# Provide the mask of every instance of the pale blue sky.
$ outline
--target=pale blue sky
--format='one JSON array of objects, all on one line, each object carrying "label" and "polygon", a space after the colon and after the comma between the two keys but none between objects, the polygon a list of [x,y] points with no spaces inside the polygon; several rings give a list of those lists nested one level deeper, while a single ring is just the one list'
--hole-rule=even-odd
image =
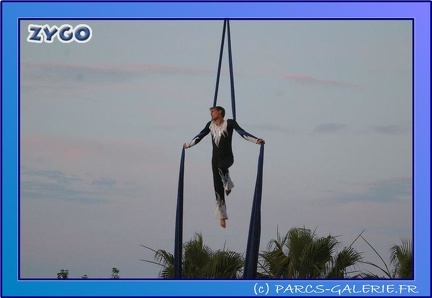
[{"label": "pale blue sky", "polygon": [[[59,269],[69,269],[72,277],[109,277],[113,266],[119,268],[121,277],[148,278],[157,277],[160,268],[138,260],[153,260],[153,253],[142,248],[140,244],[173,252],[175,210],[181,146],[198,133],[209,119],[208,108],[212,105],[223,21],[85,21],[92,28],[93,37],[87,44],[31,44],[26,42],[28,22],[21,22],[20,84],[21,246],[21,277],[55,277]],[[340,235],[339,240],[348,246],[364,228],[364,237],[386,258],[390,247],[403,237],[412,238],[412,24],[408,21],[281,21],[238,21],[231,21],[231,27],[238,123],[247,131],[266,140],[263,189],[261,249],[265,249],[268,241],[294,227],[316,228],[317,235]],[[221,229],[213,215],[215,206],[210,165],[210,137],[186,152],[184,240],[192,238],[195,232],[201,232],[206,243],[214,249],[225,248],[245,252],[259,148],[234,135],[235,163],[230,172],[236,186],[227,201],[229,219],[227,229]],[[228,60],[225,56],[218,103],[227,107],[227,116],[232,117],[229,96]],[[363,241],[354,245],[369,261],[380,262]],[[62,21],[39,22],[61,26]]]}]

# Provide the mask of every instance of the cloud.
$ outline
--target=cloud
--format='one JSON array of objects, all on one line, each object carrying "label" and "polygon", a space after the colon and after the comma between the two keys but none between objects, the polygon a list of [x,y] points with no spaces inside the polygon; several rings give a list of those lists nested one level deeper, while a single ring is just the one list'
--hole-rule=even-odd
[{"label": "cloud", "polygon": [[114,179],[104,178],[103,179],[95,180],[92,181],[91,184],[92,185],[106,187],[111,187],[116,185],[116,181]]},{"label": "cloud", "polygon": [[156,76],[160,75],[167,76],[192,75],[214,75],[214,70],[203,68],[196,68],[180,65],[142,64],[114,65],[96,65],[70,64],[54,62],[45,62],[43,63],[25,63],[21,66],[20,75],[21,73],[20,81],[21,95],[23,100],[28,97],[32,99],[37,95],[46,98],[58,98],[67,95],[74,95],[97,94],[108,88],[111,90],[129,91],[134,90],[138,91],[147,90],[160,91],[167,92],[159,87],[154,87],[150,81],[146,84],[141,82],[134,83],[146,76]]},{"label": "cloud", "polygon": [[90,204],[101,203],[105,203],[107,200],[93,196],[88,192],[71,189],[60,184],[34,181],[25,181],[21,183],[20,192],[20,199],[44,199],[59,200],[71,202],[78,202]]},{"label": "cloud", "polygon": [[171,75],[185,74],[190,75],[214,74],[214,70],[203,68],[195,68],[186,66],[176,65],[147,64],[143,63],[138,64],[118,65],[92,65],[59,63],[55,62],[35,63],[28,62],[23,64],[21,71],[22,78],[21,82],[27,83],[27,79],[35,79],[39,81],[43,80],[52,83],[52,81],[65,81],[77,83],[83,82],[104,83],[109,83],[128,80],[132,78],[150,74]]},{"label": "cloud", "polygon": [[21,172],[28,181],[40,181],[50,183],[58,183],[69,189],[86,191],[92,196],[111,198],[120,195],[130,197],[136,196],[145,191],[159,179],[177,173],[172,169],[177,169],[177,156],[172,156],[173,151],[178,152],[170,147],[165,147],[158,142],[154,142],[151,138],[142,139],[91,139],[53,135],[21,134],[20,154],[21,162]]},{"label": "cloud", "polygon": [[80,202],[90,204],[107,202],[96,193],[90,191],[84,190],[86,188],[85,183],[83,180],[74,176],[69,176],[60,171],[54,170],[47,170],[25,169],[20,171],[20,199],[43,199],[60,200],[72,202]]},{"label": "cloud", "polygon": [[[51,159],[59,158],[63,160],[68,160],[75,163],[80,161],[84,158],[96,155],[94,154],[103,148],[103,144],[100,142],[82,139],[70,138],[62,136],[37,135],[33,134],[21,134],[20,138],[21,158],[28,155],[34,156],[36,154]],[[45,175],[51,174],[55,176],[55,172],[50,173],[44,172]]]},{"label": "cloud", "polygon": [[316,128],[312,131],[317,134],[326,133],[332,133],[340,131],[346,129],[347,125],[340,123],[324,123],[314,127]]},{"label": "cloud", "polygon": [[70,184],[74,182],[78,182],[82,180],[81,179],[75,176],[69,176],[69,177],[65,175],[61,172],[56,170],[41,170],[29,169],[23,168],[25,169],[21,169],[21,175],[29,177],[37,177],[45,179],[52,181],[55,181],[56,183],[65,184]]},{"label": "cloud", "polygon": [[372,131],[380,134],[391,135],[398,135],[403,134],[410,131],[411,130],[407,127],[400,126],[396,125],[378,125],[376,126],[371,126],[370,129]]},{"label": "cloud", "polygon": [[408,177],[400,177],[389,179],[376,181],[365,186],[365,190],[363,192],[349,193],[343,194],[332,198],[331,201],[335,203],[365,202],[378,202],[382,203],[399,202],[397,203],[407,202],[408,200],[412,200],[413,191],[412,190],[412,178]]},{"label": "cloud", "polygon": [[293,133],[293,130],[286,127],[286,126],[274,124],[265,123],[263,124],[247,124],[248,130],[254,131],[259,130],[264,131],[268,131],[282,133],[286,134]]},{"label": "cloud", "polygon": [[301,73],[283,73],[279,75],[281,76],[279,77],[298,83],[314,85],[322,85],[333,86],[349,88],[358,87],[354,84],[349,82],[333,79],[320,78],[305,74]]}]

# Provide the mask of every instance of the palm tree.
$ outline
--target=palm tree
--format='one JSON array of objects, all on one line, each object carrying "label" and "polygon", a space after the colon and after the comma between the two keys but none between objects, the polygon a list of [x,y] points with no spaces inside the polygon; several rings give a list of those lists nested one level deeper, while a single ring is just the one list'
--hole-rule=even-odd
[{"label": "palm tree", "polygon": [[378,279],[383,278],[413,278],[413,261],[412,244],[410,240],[405,239],[401,238],[401,245],[393,245],[390,250],[390,264],[394,266],[393,270],[390,270],[386,263],[379,253],[375,249],[364,237],[360,236],[378,256],[384,265],[384,268],[374,263],[365,261],[366,262],[361,262],[368,265],[380,270],[386,276],[382,277],[378,275],[370,272],[361,274],[361,277],[368,278],[374,278]]},{"label": "palm tree", "polygon": [[351,247],[346,247],[337,254],[336,249],[339,244],[335,237],[330,235],[326,237],[318,237],[311,230],[304,228],[291,228],[284,237],[277,236],[277,240],[271,240],[268,245],[268,251],[265,251],[260,254],[261,260],[259,264],[260,272],[259,276],[263,278],[345,278],[351,273],[347,270],[356,264],[361,258],[360,254]]},{"label": "palm tree", "polygon": [[244,265],[244,259],[242,255],[233,251],[219,250],[212,253],[212,257],[208,267],[206,277],[211,278],[239,278],[243,269]]},{"label": "palm tree", "polygon": [[[182,267],[182,278],[235,278],[239,277],[244,264],[244,260],[242,254],[227,250],[220,250],[214,251],[204,244],[202,235],[197,233],[193,239],[183,244]],[[159,277],[164,278],[174,278],[174,255],[164,250],[159,249],[157,251],[146,246],[142,245],[142,246],[155,252],[155,262],[146,260],[142,260],[151,263],[156,264],[162,267]]]},{"label": "palm tree", "polygon": [[185,243],[183,246],[182,267],[183,265],[182,276],[185,278],[204,277],[206,268],[210,262],[212,253],[212,250],[206,245],[204,245],[202,234],[195,234],[195,238],[191,239],[190,241]]},{"label": "palm tree", "polygon": [[397,278],[413,278],[413,262],[412,245],[410,240],[405,239],[401,239],[401,245],[394,245],[390,250],[390,262],[394,265],[393,276]]}]

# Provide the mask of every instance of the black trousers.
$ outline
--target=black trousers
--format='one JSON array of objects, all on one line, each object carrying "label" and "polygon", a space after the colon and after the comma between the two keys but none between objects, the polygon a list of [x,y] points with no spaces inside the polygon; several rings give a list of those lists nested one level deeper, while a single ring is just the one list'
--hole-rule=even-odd
[{"label": "black trousers", "polygon": [[217,207],[222,215],[222,217],[226,217],[227,220],[226,212],[225,199],[225,194],[222,180],[220,175],[219,170],[225,175],[229,172],[229,168],[233,165],[235,159],[231,156],[221,158],[215,157],[212,158],[212,165],[213,179],[214,187],[216,198]]}]

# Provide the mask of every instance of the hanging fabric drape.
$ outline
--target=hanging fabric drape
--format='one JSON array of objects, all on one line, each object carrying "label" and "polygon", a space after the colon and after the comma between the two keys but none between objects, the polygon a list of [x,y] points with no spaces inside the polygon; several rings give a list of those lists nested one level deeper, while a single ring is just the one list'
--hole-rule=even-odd
[{"label": "hanging fabric drape", "polygon": [[246,252],[245,264],[243,278],[247,279],[256,278],[259,249],[261,230],[261,208],[263,173],[264,145],[265,144],[261,144],[260,152],[258,162],[258,166],[256,182],[253,202],[250,221],[249,231]]},{"label": "hanging fabric drape", "polygon": [[174,261],[174,278],[182,278],[182,246],[183,240],[182,242],[183,228],[183,210],[184,178],[184,168],[185,154],[185,150],[183,147],[182,151],[180,165],[178,186],[177,205],[176,213],[175,236]]},{"label": "hanging fabric drape", "polygon": [[216,83],[214,97],[213,106],[215,106],[217,105],[217,101],[218,95],[219,85],[221,69],[224,46],[225,38],[226,27],[227,21],[224,21],[222,36],[220,51],[218,65],[216,80]]},{"label": "hanging fabric drape", "polygon": [[[261,206],[263,167],[264,145],[261,144],[258,166],[256,183],[251,215],[248,239],[244,272],[243,278],[255,278],[256,274],[259,250],[261,227]],[[175,230],[174,268],[174,277],[178,279],[182,277],[182,253],[183,215],[183,198],[185,149],[182,149],[178,186],[177,204]],[[235,121],[236,118],[234,80],[231,45],[231,38],[229,20],[224,21],[222,36],[215,89],[213,107],[217,106],[217,102],[221,69],[226,31],[227,31],[229,67],[231,94],[232,116]]]},{"label": "hanging fabric drape", "polygon": [[228,50],[229,64],[230,82],[231,98],[232,112],[232,116],[235,121],[236,119],[235,97],[234,82],[233,65],[232,61],[231,38],[229,20],[225,20],[224,22],[222,36],[220,51],[218,66],[216,81],[215,93],[214,96],[213,107],[217,105],[217,101],[218,95],[219,85],[221,69],[223,54],[224,46],[226,31],[228,32],[227,36],[228,42]]}]

